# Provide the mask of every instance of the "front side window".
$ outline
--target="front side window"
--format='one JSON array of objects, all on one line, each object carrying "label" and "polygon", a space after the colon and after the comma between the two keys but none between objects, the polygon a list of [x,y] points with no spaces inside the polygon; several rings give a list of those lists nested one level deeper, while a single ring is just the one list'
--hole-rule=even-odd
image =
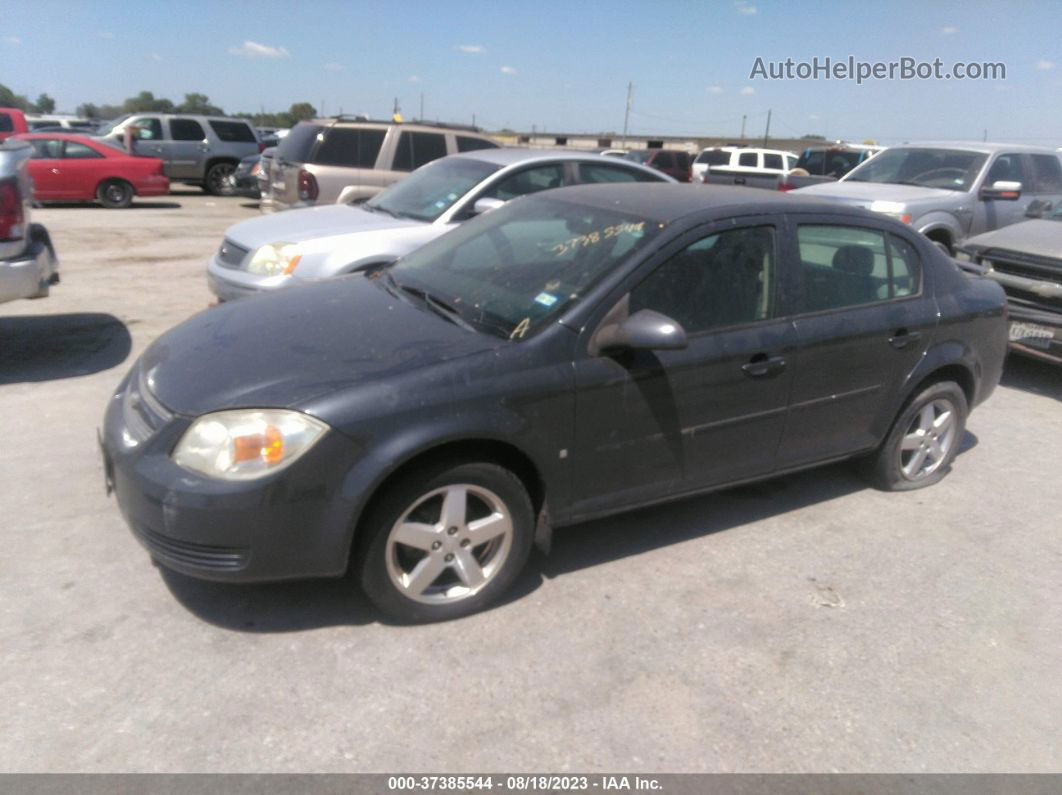
[{"label": "front side window", "polygon": [[690,334],[714,328],[758,322],[772,317],[776,277],[775,236],[773,226],[756,226],[715,233],[696,242],[670,258],[630,292],[630,313],[649,308],[675,320]]},{"label": "front side window", "polygon": [[783,170],[783,160],[781,155],[775,154],[764,154],[764,167],[766,168],[778,170]]},{"label": "front side window", "polygon": [[0,112],[0,132],[14,132],[14,124],[10,115],[5,113]]},{"label": "front side window", "polygon": [[740,154],[738,164],[741,167],[757,167],[758,163],[758,155],[755,153],[746,152]]},{"label": "front side window", "polygon": [[100,158],[103,156],[84,144],[72,141],[65,142],[64,159],[89,159]]},{"label": "front side window", "polygon": [[445,138],[443,134],[433,133],[403,131],[399,138],[392,168],[396,171],[412,171],[447,154]]},{"label": "front side window", "polygon": [[889,234],[887,248],[885,232],[853,226],[807,224],[798,227],[800,267],[804,285],[804,309],[813,312],[852,307],[915,294],[918,290],[921,269],[917,253],[908,242]]},{"label": "front side window", "polygon": [[159,140],[163,139],[163,133],[161,120],[157,118],[147,117],[141,117],[130,120],[129,125],[136,127],[136,138],[144,140]]},{"label": "front side window", "polygon": [[620,210],[584,206],[543,194],[514,203],[474,219],[406,256],[389,269],[395,288],[416,294],[427,294],[453,308],[477,330],[515,340],[525,338],[586,294],[599,280],[653,239],[664,225]]},{"label": "front side window", "polygon": [[436,161],[379,193],[363,205],[368,211],[378,211],[395,216],[429,222],[433,221],[500,167],[468,158],[455,157]]},{"label": "front side window", "polygon": [[652,162],[653,166],[659,169],[674,168],[674,160],[671,152],[667,151],[659,151]]},{"label": "front side window", "polygon": [[561,187],[564,183],[564,170],[561,164],[550,164],[522,170],[503,179],[486,191],[484,196],[507,201],[517,197],[552,188]]},{"label": "front side window", "polygon": [[62,141],[54,139],[35,139],[30,142],[34,150],[32,159],[58,159],[62,157]]},{"label": "front side window", "polygon": [[170,122],[171,139],[178,141],[203,141],[206,137],[205,132],[199,122],[193,119],[173,118]]},{"label": "front side window", "polygon": [[985,180],[985,185],[991,185],[999,181],[1021,182],[1025,186],[1029,184],[1026,179],[1022,155],[1017,153],[1005,153],[999,155],[990,167]]},{"label": "front side window", "polygon": [[707,164],[709,167],[714,166],[727,166],[730,162],[731,153],[723,150],[704,150],[696,158],[695,163],[702,164]]}]

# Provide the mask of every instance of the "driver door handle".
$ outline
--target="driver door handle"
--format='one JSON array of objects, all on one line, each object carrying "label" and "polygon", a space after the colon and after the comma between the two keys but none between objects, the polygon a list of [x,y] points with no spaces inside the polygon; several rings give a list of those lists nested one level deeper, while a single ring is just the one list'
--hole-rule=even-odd
[{"label": "driver door handle", "polygon": [[746,364],[742,365],[742,370],[747,376],[756,378],[773,376],[783,371],[786,365],[786,359],[782,356],[769,357],[766,353],[758,353],[749,360]]},{"label": "driver door handle", "polygon": [[901,350],[906,348],[917,342],[921,337],[920,332],[908,332],[906,328],[901,328],[894,333],[888,340],[890,345],[896,349]]}]

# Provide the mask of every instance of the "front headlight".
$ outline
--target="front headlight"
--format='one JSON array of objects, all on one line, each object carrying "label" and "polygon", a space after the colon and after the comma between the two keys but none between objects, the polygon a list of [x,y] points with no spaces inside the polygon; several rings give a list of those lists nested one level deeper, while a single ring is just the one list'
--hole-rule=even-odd
[{"label": "front headlight", "polygon": [[306,452],[328,431],[328,426],[321,421],[296,411],[276,409],[222,411],[201,416],[187,429],[173,451],[172,458],[178,465],[198,473],[226,480],[250,480],[286,468]]},{"label": "front headlight", "polygon": [[904,204],[892,201],[876,200],[871,203],[869,207],[871,211],[883,214],[901,221],[906,224],[910,224],[912,217],[910,213],[905,212],[906,208]]},{"label": "front headlight", "polygon": [[302,256],[297,244],[286,242],[276,242],[259,247],[254,253],[246,268],[248,272],[267,276],[290,275],[295,269]]}]

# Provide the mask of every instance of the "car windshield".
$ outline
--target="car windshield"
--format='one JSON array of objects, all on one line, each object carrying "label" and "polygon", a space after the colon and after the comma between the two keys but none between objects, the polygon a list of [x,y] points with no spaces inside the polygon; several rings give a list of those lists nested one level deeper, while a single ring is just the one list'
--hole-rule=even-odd
[{"label": "car windshield", "polygon": [[581,297],[606,274],[657,235],[664,225],[617,209],[604,209],[544,196],[529,196],[472,220],[396,262],[379,282],[398,292],[402,290],[453,310],[461,322],[477,330],[514,340],[526,338]]},{"label": "car windshield", "polygon": [[129,113],[112,121],[103,123],[95,132],[94,135],[99,136],[106,136],[111,134],[117,126],[130,117]]},{"label": "car windshield", "polygon": [[377,210],[394,216],[428,222],[435,220],[489,175],[499,170],[500,166],[469,158],[449,157],[427,164],[372,198],[364,206],[371,210]]},{"label": "car windshield", "polygon": [[625,154],[624,157],[629,160],[639,163],[644,164],[648,162],[652,154],[650,151],[630,151]]},{"label": "car windshield", "polygon": [[987,158],[987,154],[969,151],[932,148],[894,148],[880,153],[851,172],[843,180],[847,182],[865,182],[898,184],[963,191],[969,191]]}]

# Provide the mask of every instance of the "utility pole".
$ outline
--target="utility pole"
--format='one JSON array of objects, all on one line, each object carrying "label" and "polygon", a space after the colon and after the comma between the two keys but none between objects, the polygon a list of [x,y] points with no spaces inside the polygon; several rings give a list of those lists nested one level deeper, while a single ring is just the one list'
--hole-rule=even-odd
[{"label": "utility pole", "polygon": [[768,140],[770,127],[771,117],[772,112],[769,108],[768,114],[765,131],[764,138],[764,148],[766,148]]},{"label": "utility pole", "polygon": [[423,120],[424,116],[424,93],[420,91],[420,107],[418,119]]},{"label": "utility pole", "polygon": [[747,115],[743,114],[742,118],[741,135],[741,140],[745,140],[746,123]]},{"label": "utility pole", "polygon": [[325,101],[323,98],[321,101],[321,108],[320,113],[322,117],[326,117],[325,108]]},{"label": "utility pole", "polygon": [[983,141],[986,142],[987,140],[987,128],[984,129],[983,137]]},{"label": "utility pole", "polygon": [[628,133],[628,127],[629,117],[632,101],[632,97],[633,83],[629,81],[628,85],[626,101],[626,106],[623,131],[622,146],[625,147]]},{"label": "utility pole", "polygon": [[394,99],[393,109],[392,120],[396,119],[400,112],[398,99],[396,96]]},{"label": "utility pole", "polygon": [[476,125],[476,115],[474,112],[472,115],[472,126],[475,127]]}]

